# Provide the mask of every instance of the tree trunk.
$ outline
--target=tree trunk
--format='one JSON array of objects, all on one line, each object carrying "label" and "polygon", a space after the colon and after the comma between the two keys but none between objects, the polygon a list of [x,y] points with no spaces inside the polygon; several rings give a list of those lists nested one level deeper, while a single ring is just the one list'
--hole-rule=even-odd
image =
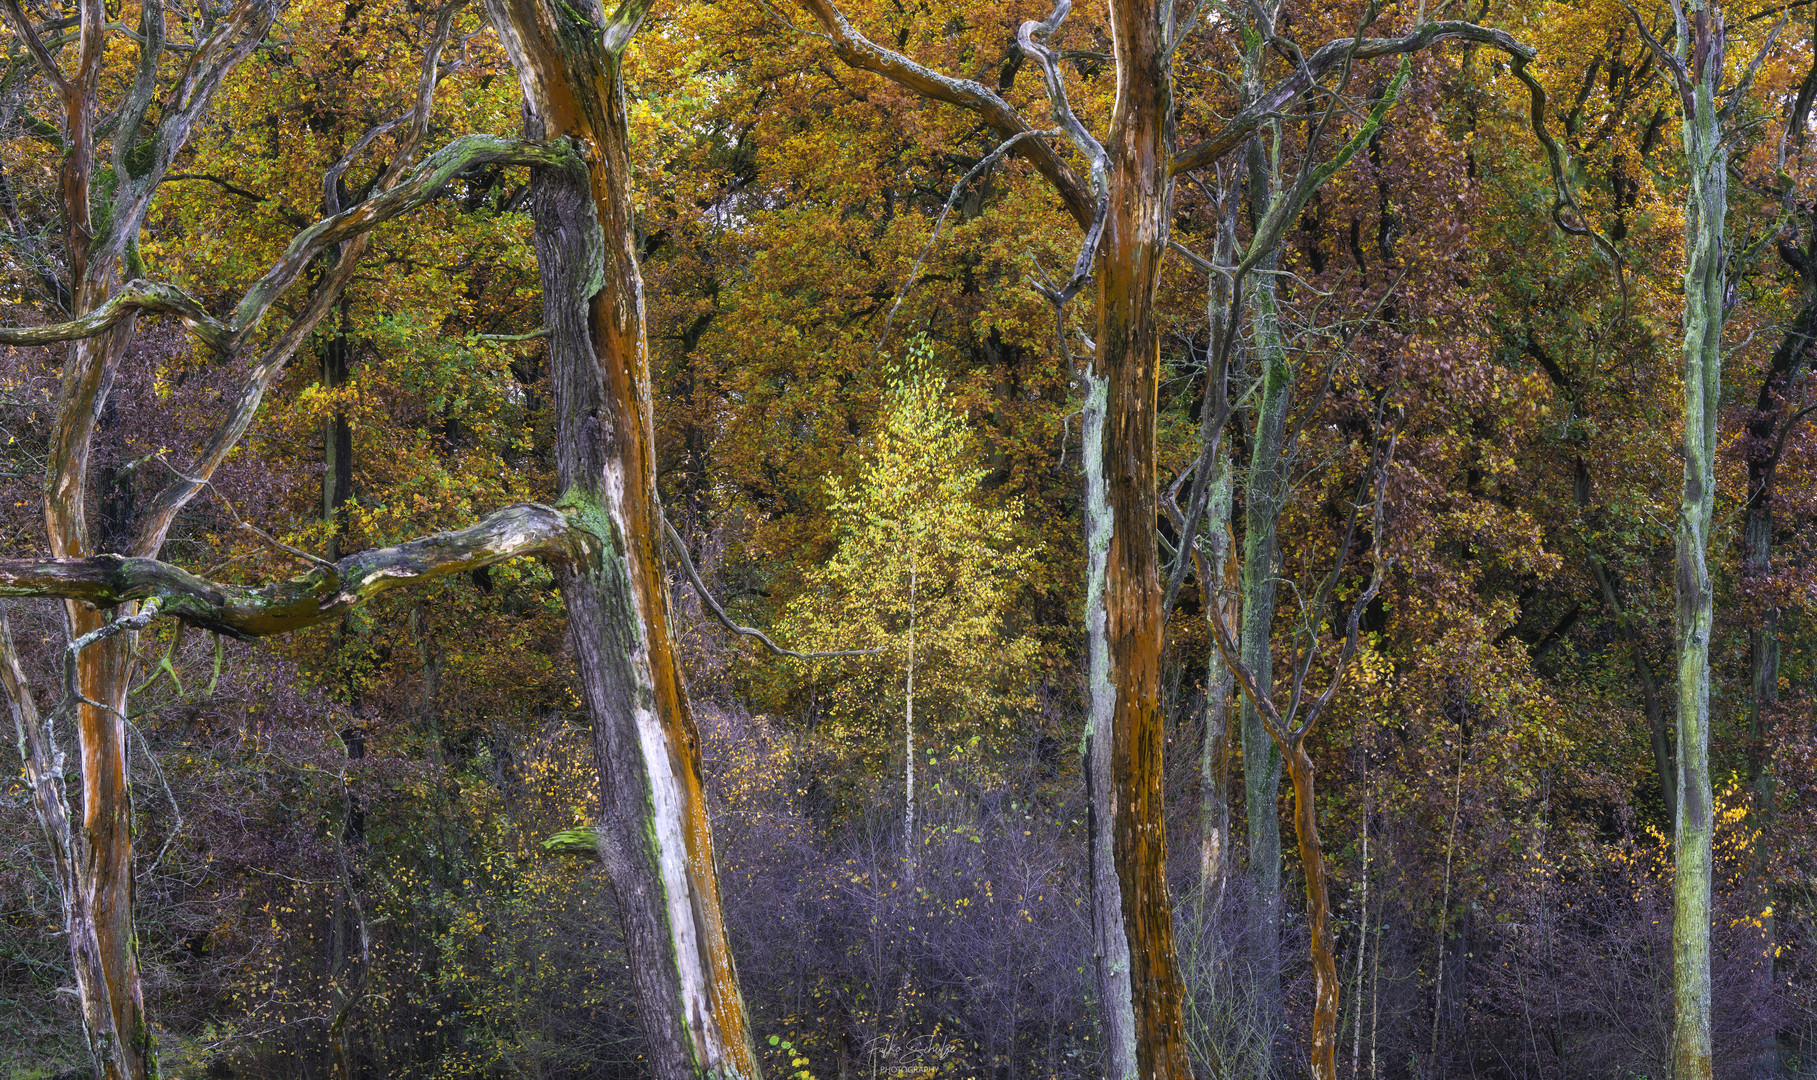
[{"label": "tree trunk", "polygon": [[[1212,646],[1208,660],[1200,770],[1201,795],[1200,820],[1201,845],[1199,883],[1201,905],[1206,912],[1218,910],[1224,897],[1229,852],[1229,777],[1230,699],[1235,681],[1220,652]],[[1231,546],[1230,528],[1232,505],[1231,470],[1228,452],[1221,450],[1214,463],[1214,480],[1206,511],[1209,557],[1200,557],[1200,572],[1207,619],[1222,619],[1227,626],[1236,618],[1237,568]]]},{"label": "tree trunk", "polygon": [[[347,523],[346,505],[351,496],[352,470],[352,450],[351,425],[344,411],[336,406],[324,425],[323,517],[330,533],[325,556],[330,561],[338,560],[342,553],[342,535]],[[321,381],[323,389],[331,393],[342,388],[348,382],[350,345],[348,340],[349,306],[344,300],[340,307],[338,325],[321,352]]]},{"label": "tree trunk", "polygon": [[904,843],[905,881],[912,890],[914,884],[918,846],[915,830],[915,754],[914,731],[915,628],[917,577],[916,569],[911,562],[910,578],[908,644],[905,689],[905,822]]},{"label": "tree trunk", "polygon": [[1088,656],[1090,671],[1093,912],[1099,943],[1098,982],[1107,1028],[1107,1077],[1189,1078],[1166,870],[1163,777],[1164,714],[1160,707],[1160,660],[1163,624],[1155,529],[1159,505],[1153,468],[1159,342],[1152,304],[1168,239],[1170,200],[1167,129],[1172,97],[1160,5],[1154,0],[1113,0],[1110,9],[1118,79],[1117,102],[1105,146],[1108,201],[1097,263],[1097,345],[1086,375],[1086,495],[1088,522]]},{"label": "tree trunk", "polygon": [[698,741],[673,647],[663,565],[643,287],[635,255],[631,171],[621,70],[622,54],[648,10],[648,0],[629,2],[608,21],[591,0],[573,6],[548,0],[488,0],[488,12],[518,72],[533,136],[570,138],[584,148],[585,170],[539,169],[533,173],[533,213],[558,420],[557,464],[563,504],[593,537],[592,559],[570,562],[558,571],[598,759],[601,798],[600,847],[621,913],[651,1074],[661,1080],[701,1077],[758,1077],[759,1069],[725,931],[706,808]]},{"label": "tree trunk", "polygon": [[[1292,376],[1291,360],[1282,345],[1275,308],[1274,258],[1270,255],[1245,282],[1247,316],[1262,382],[1252,438],[1244,508],[1245,531],[1241,573],[1242,588],[1239,657],[1265,691],[1272,686],[1272,627],[1275,611],[1278,549],[1276,527],[1286,495],[1282,455]],[[1245,698],[1241,710],[1249,869],[1252,882],[1251,950],[1257,978],[1256,993],[1264,1047],[1269,1044],[1281,1005],[1281,854],[1279,802],[1282,757],[1253,702]],[[1260,155],[1260,144],[1253,144],[1252,160]],[[1260,201],[1266,206],[1265,188]]]},{"label": "tree trunk", "polygon": [[1310,954],[1314,977],[1314,1001],[1309,1044],[1310,1071],[1315,1080],[1336,1080],[1335,1057],[1339,994],[1339,983],[1330,928],[1329,894],[1317,824],[1313,763],[1303,748],[1297,746],[1288,761],[1288,772],[1294,796],[1294,819],[1302,869],[1306,884]]},{"label": "tree trunk", "polygon": [[[134,877],[131,798],[125,714],[134,634],[120,633],[91,644],[75,657],[76,681],[82,700],[77,712],[77,732],[82,774],[81,827],[71,838],[74,902],[65,904],[71,918],[67,927],[90,1048],[100,1074],[109,1080],[139,1080],[154,1068],[151,1036],[146,1023],[132,914]],[[61,412],[54,439],[52,476],[44,503],[51,554],[61,558],[90,556],[86,515],[88,456],[97,406],[105,400],[120,354],[133,337],[130,318],[105,335],[75,343],[67,352],[62,400],[72,403]],[[99,630],[116,616],[132,613],[68,601],[64,608],[70,642]],[[106,294],[104,285],[94,284],[79,293],[89,303]]]},{"label": "tree trunk", "polygon": [[1674,1080],[1709,1080],[1712,1074],[1710,1011],[1710,923],[1712,799],[1708,757],[1709,719],[1709,653],[1713,611],[1710,577],[1706,563],[1713,512],[1717,423],[1720,407],[1721,334],[1724,317],[1727,156],[1717,94],[1722,75],[1725,32],[1721,12],[1705,0],[1678,19],[1678,61],[1682,66],[1683,136],[1687,177],[1683,389],[1685,398],[1683,487],[1676,534],[1678,716],[1677,721],[1678,809],[1673,939],[1674,973]]}]

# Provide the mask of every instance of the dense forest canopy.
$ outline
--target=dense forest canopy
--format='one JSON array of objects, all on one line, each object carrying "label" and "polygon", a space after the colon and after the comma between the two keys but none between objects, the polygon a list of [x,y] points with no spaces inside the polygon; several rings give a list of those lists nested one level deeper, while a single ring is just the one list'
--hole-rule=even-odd
[{"label": "dense forest canopy", "polygon": [[1109,0],[1105,4],[586,0],[0,0],[0,675],[14,720],[0,795],[0,1076],[174,1077],[1281,1078],[1817,1078],[1817,146],[1817,9],[1804,4]]}]

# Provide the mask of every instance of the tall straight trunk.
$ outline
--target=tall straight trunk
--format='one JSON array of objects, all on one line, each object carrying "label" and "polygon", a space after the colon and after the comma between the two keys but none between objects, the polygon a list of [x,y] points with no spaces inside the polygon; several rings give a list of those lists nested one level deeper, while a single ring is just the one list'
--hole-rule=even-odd
[{"label": "tall straight trunk", "polygon": [[1712,799],[1708,757],[1709,719],[1709,649],[1714,607],[1706,559],[1713,513],[1717,423],[1720,406],[1721,333],[1724,317],[1727,153],[1717,94],[1723,71],[1725,32],[1721,11],[1708,0],[1700,0],[1678,19],[1677,61],[1682,65],[1683,141],[1689,185],[1685,209],[1686,248],[1683,365],[1683,485],[1676,534],[1676,620],[1678,821],[1675,833],[1676,874],[1674,888],[1674,1080],[1709,1080],[1712,1074],[1710,1011],[1710,923]]},{"label": "tall straight trunk", "polygon": [[[1275,613],[1278,557],[1277,522],[1287,494],[1283,465],[1283,442],[1292,385],[1292,365],[1282,342],[1277,320],[1274,257],[1268,256],[1245,282],[1247,316],[1261,385],[1251,444],[1245,499],[1239,656],[1263,689],[1272,686],[1272,627]],[[1281,852],[1279,793],[1283,760],[1254,703],[1245,697],[1241,713],[1249,871],[1252,882],[1251,953],[1258,981],[1257,1000],[1266,1042],[1281,1008]],[[1260,155],[1260,144],[1252,144],[1252,160]]]},{"label": "tall straight trunk", "polygon": [[650,7],[649,0],[628,2],[608,19],[591,0],[489,0],[487,10],[519,75],[533,136],[571,139],[585,149],[585,171],[544,168],[533,172],[533,213],[558,422],[556,457],[563,504],[592,536],[592,558],[566,564],[558,571],[587,708],[592,722],[600,785],[599,846],[620,910],[651,1074],[663,1080],[703,1077],[758,1077],[759,1069],[726,935],[705,802],[698,739],[674,650],[659,541],[661,534],[643,287],[635,253],[631,169],[621,68],[623,53]]},{"label": "tall straight trunk", "polygon": [[915,608],[918,574],[911,562],[910,579],[908,645],[905,686],[905,822],[904,841],[905,878],[911,889],[914,883],[918,845],[915,830],[915,758],[914,725],[915,627]]},{"label": "tall straight trunk", "polygon": [[[1214,912],[1223,902],[1229,853],[1229,774],[1230,708],[1234,679],[1220,652],[1213,646],[1208,659],[1200,769],[1201,798],[1200,817],[1201,845],[1199,883],[1202,907]],[[1213,464],[1214,477],[1206,511],[1209,555],[1200,559],[1200,576],[1205,595],[1206,618],[1231,622],[1236,612],[1236,563],[1231,547],[1232,484],[1228,451],[1221,449]]]},{"label": "tall straight trunk", "polygon": [[1163,769],[1165,718],[1159,702],[1163,618],[1154,525],[1160,508],[1155,482],[1154,444],[1159,344],[1153,298],[1169,235],[1170,190],[1167,130],[1172,90],[1159,0],[1111,0],[1110,14],[1118,79],[1116,105],[1104,149],[1107,203],[1097,260],[1097,344],[1086,374],[1086,503],[1088,541],[1087,626],[1089,681],[1093,917],[1099,944],[1098,987],[1106,1022],[1107,1074],[1111,1079],[1190,1077],[1173,940],[1172,905],[1166,880]]}]

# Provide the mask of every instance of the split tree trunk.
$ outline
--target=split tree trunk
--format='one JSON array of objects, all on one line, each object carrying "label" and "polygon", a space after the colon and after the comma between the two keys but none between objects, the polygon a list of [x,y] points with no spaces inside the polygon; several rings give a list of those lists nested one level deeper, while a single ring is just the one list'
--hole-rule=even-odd
[{"label": "split tree trunk", "polygon": [[607,20],[592,0],[488,0],[487,10],[519,75],[533,136],[570,139],[582,147],[585,169],[542,168],[533,172],[533,212],[558,421],[557,467],[563,505],[596,542],[592,559],[568,563],[558,571],[594,738],[600,778],[599,844],[621,914],[652,1075],[664,1080],[704,1077],[757,1078],[759,1070],[723,922],[696,732],[674,650],[663,566],[643,288],[635,253],[631,171],[621,69],[623,54],[651,3],[631,0]]}]

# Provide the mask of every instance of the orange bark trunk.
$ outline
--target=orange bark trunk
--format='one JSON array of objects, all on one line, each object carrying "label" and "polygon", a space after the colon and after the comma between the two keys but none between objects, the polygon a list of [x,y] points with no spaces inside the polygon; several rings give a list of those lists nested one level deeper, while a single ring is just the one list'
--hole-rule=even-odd
[{"label": "orange bark trunk", "polygon": [[1109,790],[1093,793],[1109,821],[1128,962],[1128,990],[1136,1075],[1143,1077],[1191,1077],[1182,1021],[1182,990],[1176,969],[1171,901],[1165,873],[1166,841],[1163,784],[1164,716],[1160,708],[1160,659],[1164,621],[1155,534],[1159,503],[1155,482],[1154,436],[1159,359],[1153,300],[1169,231],[1170,191],[1166,129],[1172,94],[1159,4],[1151,0],[1113,0],[1111,13],[1118,72],[1117,106],[1106,143],[1109,201],[1097,264],[1097,349],[1089,379],[1106,394],[1097,476],[1110,529],[1100,592],[1108,679],[1092,683],[1093,695],[1112,699],[1093,703],[1093,713],[1108,712],[1110,720]]},{"label": "orange bark trunk", "polygon": [[1307,896],[1307,910],[1311,958],[1315,982],[1315,996],[1309,1044],[1309,1069],[1315,1080],[1336,1080],[1335,1043],[1338,1017],[1339,985],[1331,938],[1329,894],[1318,829],[1313,764],[1303,747],[1296,747],[1287,760],[1289,776],[1294,795],[1294,820]]},{"label": "orange bark trunk", "polygon": [[533,174],[533,210],[558,415],[557,464],[565,507],[598,544],[591,558],[572,561],[558,569],[595,743],[601,794],[600,848],[621,912],[652,1075],[665,1080],[699,1077],[757,1078],[759,1070],[723,922],[696,732],[674,652],[660,546],[662,516],[658,495],[643,287],[635,254],[631,169],[620,67],[622,52],[650,5],[626,4],[607,22],[591,0],[574,5],[546,0],[492,0],[487,9],[519,74],[536,136],[573,139],[586,161],[585,173],[548,167]]}]

